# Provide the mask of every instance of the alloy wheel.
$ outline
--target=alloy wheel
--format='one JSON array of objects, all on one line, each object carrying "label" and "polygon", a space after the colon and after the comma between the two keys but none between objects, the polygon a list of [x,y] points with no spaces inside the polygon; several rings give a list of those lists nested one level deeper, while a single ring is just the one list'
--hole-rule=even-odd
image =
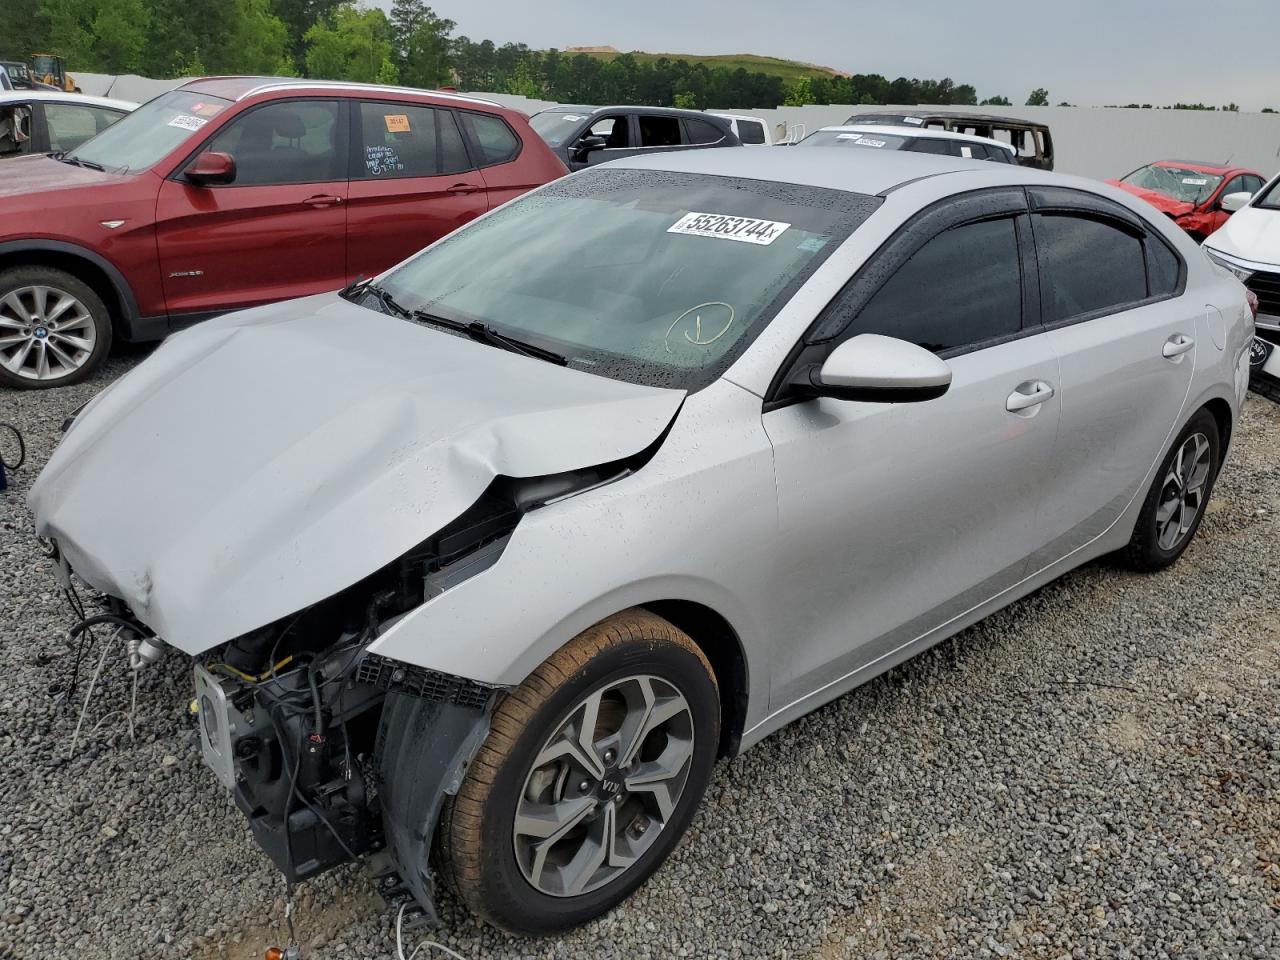
[{"label": "alloy wheel", "polygon": [[0,298],[0,365],[10,373],[22,378],[41,381],[57,380],[69,376],[81,368],[92,355],[97,339],[97,331],[91,314],[84,304],[70,293],[48,285],[31,285],[15,288]]},{"label": "alloy wheel", "polygon": [[1171,551],[1186,537],[1203,507],[1212,462],[1210,442],[1204,434],[1197,432],[1188,437],[1180,447],[1164,480],[1155,516],[1158,546],[1165,551]]},{"label": "alloy wheel", "polygon": [[610,683],[584,697],[546,741],[533,762],[517,804],[513,827],[516,859],[526,880],[540,892],[557,897],[577,896],[600,888],[621,876],[639,860],[670,821],[684,791],[694,751],[694,725],[689,703],[673,685],[655,676],[639,675]]}]

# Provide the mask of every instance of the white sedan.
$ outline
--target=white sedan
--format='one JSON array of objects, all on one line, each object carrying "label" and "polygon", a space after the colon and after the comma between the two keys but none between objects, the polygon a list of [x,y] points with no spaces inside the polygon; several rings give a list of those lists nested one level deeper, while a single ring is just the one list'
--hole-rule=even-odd
[{"label": "white sedan", "polygon": [[904,151],[1012,164],[1017,163],[1017,151],[1011,144],[990,138],[929,128],[875,124],[832,126],[821,128],[794,145],[801,147],[844,147],[894,151]]},{"label": "white sedan", "polygon": [[8,90],[0,93],[0,160],[35,153],[58,153],[72,150],[111,125],[136,108],[137,104],[122,100],[45,90]]}]

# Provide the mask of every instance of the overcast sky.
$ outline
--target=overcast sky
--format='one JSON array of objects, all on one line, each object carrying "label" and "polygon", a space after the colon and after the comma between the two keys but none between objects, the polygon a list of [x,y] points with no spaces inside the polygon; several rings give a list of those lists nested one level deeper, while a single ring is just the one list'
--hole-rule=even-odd
[{"label": "overcast sky", "polygon": [[1223,4],[1196,0],[965,0],[682,0],[436,0],[430,4],[437,14],[456,21],[458,34],[501,42],[523,42],[535,48],[610,45],[622,50],[685,53],[755,53],[813,62],[843,71],[925,78],[943,78],[975,84],[981,97],[1001,94],[1022,105],[1032,88],[1046,86],[1054,103],[1064,100],[1078,104],[1203,102],[1219,105],[1234,101],[1247,111],[1280,106],[1280,51],[1276,0],[1235,0]]}]

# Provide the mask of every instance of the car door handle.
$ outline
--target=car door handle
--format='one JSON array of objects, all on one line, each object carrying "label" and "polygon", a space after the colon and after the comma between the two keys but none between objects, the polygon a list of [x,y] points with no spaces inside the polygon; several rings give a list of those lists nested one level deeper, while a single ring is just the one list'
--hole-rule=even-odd
[{"label": "car door handle", "polygon": [[456,195],[465,195],[479,192],[483,190],[483,187],[475,184],[467,183],[459,183],[447,188],[446,192]]},{"label": "car door handle", "polygon": [[1043,403],[1054,396],[1054,387],[1045,381],[1029,381],[1018,386],[1008,397],[1006,403],[1006,410],[1015,413],[1024,411]]},{"label": "car door handle", "polygon": [[1195,342],[1194,338],[1181,334],[1175,334],[1166,341],[1162,348],[1162,356],[1168,359],[1173,359],[1179,357],[1193,349]]},{"label": "car door handle", "polygon": [[333,205],[341,204],[344,201],[342,197],[330,195],[317,195],[303,200],[304,204],[317,208],[326,208]]}]

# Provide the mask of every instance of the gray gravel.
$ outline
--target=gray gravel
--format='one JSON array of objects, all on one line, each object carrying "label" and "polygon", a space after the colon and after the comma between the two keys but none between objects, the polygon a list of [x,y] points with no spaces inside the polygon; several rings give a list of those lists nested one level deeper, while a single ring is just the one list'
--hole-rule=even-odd
[{"label": "gray gravel", "polygon": [[[1158,576],[1133,576],[1100,563],[1088,566],[789,728],[717,771],[702,813],[669,864],[621,909],[563,939],[517,941],[478,924],[446,897],[438,939],[466,957],[1044,957],[1280,957],[1280,523],[1280,407],[1251,397],[1200,537],[1174,569]],[[53,709],[71,662],[63,636],[68,620],[31,532],[24,493],[55,443],[61,417],[136,361],[138,355],[116,358],[104,374],[81,387],[39,394],[0,393],[0,416],[27,431],[30,462],[0,499],[0,936],[0,956],[255,958],[281,938],[280,882],[249,837],[244,821],[193,750],[183,712],[190,695],[187,667],[177,655],[143,677],[134,742],[120,714],[107,718],[71,761],[64,759],[75,717]],[[302,886],[297,923],[308,957],[393,957],[392,924],[359,872],[348,868]],[[128,704],[121,656],[113,653],[89,722]]]}]

